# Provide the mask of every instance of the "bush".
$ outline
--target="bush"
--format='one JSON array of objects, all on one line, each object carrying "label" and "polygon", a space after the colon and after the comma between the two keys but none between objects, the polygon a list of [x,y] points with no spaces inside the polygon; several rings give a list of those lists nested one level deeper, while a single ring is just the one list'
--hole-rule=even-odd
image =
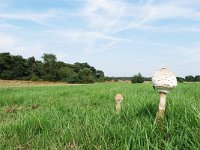
[{"label": "bush", "polygon": [[77,74],[73,75],[72,75],[68,81],[68,83],[79,83],[80,81],[80,79],[79,79]]},{"label": "bush", "polygon": [[132,83],[143,83],[144,81],[144,79],[140,73],[137,74],[139,75],[134,75],[131,80]]},{"label": "bush", "polygon": [[194,82],[195,81],[195,77],[194,77],[191,75],[185,77],[185,81],[190,82]]},{"label": "bush", "polygon": [[104,82],[105,80],[105,78],[104,77],[100,77],[95,80],[98,82]]},{"label": "bush", "polygon": [[5,70],[1,73],[0,77],[5,80],[10,80],[14,79],[14,71],[10,70]]},{"label": "bush", "polygon": [[36,74],[32,74],[30,80],[33,81],[38,81],[40,79]]},{"label": "bush", "polygon": [[180,83],[184,82],[185,80],[185,79],[181,77],[177,77],[177,81]]},{"label": "bush", "polygon": [[80,83],[85,83],[83,84],[90,83],[94,83],[95,81],[95,79],[93,75],[92,77],[92,73],[90,69],[86,68],[82,69],[81,69],[78,74],[79,80],[80,78]]}]

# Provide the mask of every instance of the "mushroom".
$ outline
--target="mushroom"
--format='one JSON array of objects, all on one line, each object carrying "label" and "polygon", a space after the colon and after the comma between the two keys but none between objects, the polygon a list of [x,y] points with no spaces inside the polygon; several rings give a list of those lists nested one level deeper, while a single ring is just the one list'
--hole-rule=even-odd
[{"label": "mushroom", "polygon": [[159,91],[160,95],[159,112],[158,110],[157,116],[157,120],[162,119],[164,116],[166,104],[166,95],[169,91],[177,86],[177,80],[175,74],[171,72],[171,71],[166,68],[161,68],[160,70],[156,71],[153,75],[152,80],[154,89],[157,89]]},{"label": "mushroom", "polygon": [[121,109],[121,103],[123,99],[123,95],[119,93],[115,96],[116,105],[116,109],[117,113],[119,113]]}]

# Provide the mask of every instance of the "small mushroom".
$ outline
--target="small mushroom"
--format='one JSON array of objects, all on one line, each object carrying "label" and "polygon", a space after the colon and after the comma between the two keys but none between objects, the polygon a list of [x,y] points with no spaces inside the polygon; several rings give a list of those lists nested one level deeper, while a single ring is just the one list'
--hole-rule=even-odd
[{"label": "small mushroom", "polygon": [[175,74],[170,71],[166,68],[161,68],[161,69],[157,71],[153,74],[152,80],[153,84],[153,87],[159,91],[160,95],[159,112],[158,110],[157,116],[157,120],[162,119],[164,116],[166,105],[166,95],[169,91],[177,86],[177,80]]},{"label": "small mushroom", "polygon": [[121,109],[121,103],[123,100],[123,95],[119,93],[115,96],[116,105],[116,109],[117,113],[119,113]]}]

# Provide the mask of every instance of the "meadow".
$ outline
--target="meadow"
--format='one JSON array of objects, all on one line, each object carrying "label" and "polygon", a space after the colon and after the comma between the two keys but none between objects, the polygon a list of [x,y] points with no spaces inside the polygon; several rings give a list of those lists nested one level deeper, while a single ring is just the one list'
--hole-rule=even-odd
[{"label": "meadow", "polygon": [[[30,86],[0,86],[0,150],[9,149],[15,150],[28,149],[50,149],[48,150],[81,149],[91,150],[98,149],[119,150],[131,149],[135,150],[162,149],[170,150],[175,149],[180,150],[196,150],[200,149],[200,83],[184,83],[178,84],[177,88],[171,91],[167,96],[167,107],[162,129],[155,122],[156,113],[158,109],[159,95],[157,91],[153,89],[151,83],[140,84],[118,83],[95,83],[97,84],[79,85],[68,85],[62,84],[50,85],[46,84],[41,86],[36,85]],[[115,102],[114,98],[117,93],[123,93],[124,99],[121,112],[117,114],[115,108]]]}]

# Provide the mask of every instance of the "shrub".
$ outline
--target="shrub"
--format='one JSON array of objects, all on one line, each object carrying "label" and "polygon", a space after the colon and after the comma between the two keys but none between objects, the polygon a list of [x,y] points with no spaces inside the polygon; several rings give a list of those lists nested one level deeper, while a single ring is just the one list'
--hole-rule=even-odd
[{"label": "shrub", "polygon": [[194,82],[195,81],[195,77],[194,77],[191,75],[185,77],[185,81],[190,82]]},{"label": "shrub", "polygon": [[82,69],[81,69],[78,74],[79,80],[80,78],[80,83],[94,83],[95,81],[94,76],[93,78],[92,73],[90,69],[86,68]]},{"label": "shrub", "polygon": [[177,77],[177,81],[180,83],[184,82],[185,80],[185,79],[181,77]]},{"label": "shrub", "polygon": [[79,79],[77,74],[73,74],[75,75],[72,75],[68,81],[68,83],[79,83],[80,81],[80,79]]},{"label": "shrub", "polygon": [[143,83],[144,81],[144,79],[140,73],[137,74],[139,75],[134,75],[131,80],[132,83]]},{"label": "shrub", "polygon": [[38,81],[40,79],[37,75],[33,73],[31,76],[30,80],[33,81]]}]

